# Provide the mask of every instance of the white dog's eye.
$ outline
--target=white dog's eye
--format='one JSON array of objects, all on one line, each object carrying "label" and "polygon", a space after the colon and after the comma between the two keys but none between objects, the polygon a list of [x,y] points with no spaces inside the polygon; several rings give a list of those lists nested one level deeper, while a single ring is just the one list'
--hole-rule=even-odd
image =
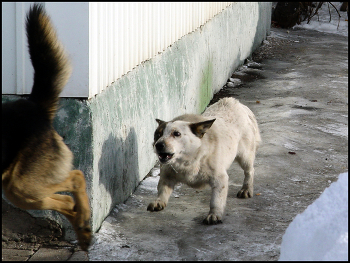
[{"label": "white dog's eye", "polygon": [[173,136],[177,137],[181,136],[181,133],[177,131],[174,131],[173,134]]},{"label": "white dog's eye", "polygon": [[157,132],[154,134],[154,141],[156,142],[161,136],[161,134]]}]

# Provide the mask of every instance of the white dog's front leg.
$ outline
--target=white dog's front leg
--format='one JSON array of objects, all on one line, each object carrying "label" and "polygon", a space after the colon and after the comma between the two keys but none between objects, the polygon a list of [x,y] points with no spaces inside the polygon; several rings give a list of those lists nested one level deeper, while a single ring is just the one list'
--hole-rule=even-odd
[{"label": "white dog's front leg", "polygon": [[149,204],[147,208],[147,211],[151,211],[151,212],[155,211],[159,211],[163,210],[166,206],[168,202],[168,200],[170,196],[173,191],[175,185],[174,181],[168,180],[161,175],[160,178],[158,185],[158,198],[154,201]]},{"label": "white dog's front leg", "polygon": [[216,177],[211,185],[212,189],[212,194],[210,204],[210,210],[208,216],[202,221],[206,224],[215,224],[222,223],[222,219],[226,203],[227,196],[228,190],[228,176],[226,172]]}]

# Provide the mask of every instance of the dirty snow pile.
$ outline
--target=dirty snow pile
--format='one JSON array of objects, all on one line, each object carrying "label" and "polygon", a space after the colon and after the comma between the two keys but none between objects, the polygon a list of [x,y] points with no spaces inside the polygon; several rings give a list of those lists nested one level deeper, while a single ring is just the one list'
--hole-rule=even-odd
[{"label": "dirty snow pile", "polygon": [[308,206],[304,212],[296,216],[292,222],[288,227],[283,237],[281,247],[281,252],[279,260],[283,261],[290,260],[296,261],[303,260],[344,261],[348,261],[348,172],[339,175],[338,181],[331,184],[321,195],[315,202]]},{"label": "dirty snow pile", "polygon": [[[302,28],[314,30],[322,32],[330,33],[334,33],[346,36],[348,36],[348,19],[347,12],[343,11],[339,11],[342,4],[341,2],[331,2],[338,10],[340,15],[341,15],[340,20],[338,14],[336,10],[328,2],[324,2],[322,6],[318,11],[318,15],[315,15],[311,20],[308,25],[306,20],[299,25],[294,26],[294,28]],[[338,25],[339,22],[339,27]]]}]

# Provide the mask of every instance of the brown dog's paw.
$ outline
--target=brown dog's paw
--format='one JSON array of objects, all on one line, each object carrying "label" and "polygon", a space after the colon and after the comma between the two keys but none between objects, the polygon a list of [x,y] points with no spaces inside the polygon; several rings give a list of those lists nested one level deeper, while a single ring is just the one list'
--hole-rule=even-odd
[{"label": "brown dog's paw", "polygon": [[87,251],[90,245],[92,237],[92,232],[89,220],[84,220],[75,230],[77,235],[78,243],[82,250]]},{"label": "brown dog's paw", "polygon": [[147,211],[151,211],[151,212],[155,211],[159,211],[163,210],[166,206],[166,204],[162,201],[155,201],[153,202],[152,202],[148,205],[147,210]]},{"label": "brown dog's paw", "polygon": [[237,193],[237,197],[240,198],[249,198],[253,197],[253,191],[249,189],[243,188]]},{"label": "brown dog's paw", "polygon": [[85,204],[81,205],[76,204],[75,206],[76,214],[74,221],[74,227],[77,237],[79,246],[80,246],[82,250],[87,251],[92,239],[92,231],[90,223],[90,211],[89,206]]},{"label": "brown dog's paw", "polygon": [[222,218],[219,216],[213,213],[209,214],[203,221],[204,224],[210,225],[222,223]]}]

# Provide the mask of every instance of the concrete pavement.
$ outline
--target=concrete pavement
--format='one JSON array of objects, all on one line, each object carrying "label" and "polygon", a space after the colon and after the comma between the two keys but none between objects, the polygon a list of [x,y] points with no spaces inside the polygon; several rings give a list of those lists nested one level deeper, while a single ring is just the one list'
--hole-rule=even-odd
[{"label": "concrete pavement", "polygon": [[[146,210],[148,203],[156,197],[156,177],[146,178],[136,191],[125,203],[120,205],[108,216],[95,236],[96,241],[90,249],[88,256],[90,260],[278,260],[282,237],[289,223],[321,194],[340,173],[348,170],[348,37],[307,30],[285,30],[272,28],[271,35],[264,44],[253,56],[253,60],[261,64],[249,63],[231,77],[241,79],[241,84],[237,86],[229,84],[214,97],[213,102],[221,97],[233,96],[252,109],[256,115],[259,125],[263,142],[258,151],[255,167],[256,173],[254,186],[255,197],[245,200],[237,199],[236,195],[243,181],[243,172],[237,164],[233,164],[229,171],[230,179],[230,186],[223,224],[207,226],[200,223],[209,210],[210,189],[196,190],[181,184],[176,188],[165,210],[151,213]],[[31,249],[21,249],[21,238],[17,238],[16,245],[9,246],[13,241],[8,234],[5,240],[3,233],[2,260],[73,260],[80,255],[80,260],[88,260],[86,252],[77,250],[75,245],[67,246],[42,246],[33,242]]]}]

